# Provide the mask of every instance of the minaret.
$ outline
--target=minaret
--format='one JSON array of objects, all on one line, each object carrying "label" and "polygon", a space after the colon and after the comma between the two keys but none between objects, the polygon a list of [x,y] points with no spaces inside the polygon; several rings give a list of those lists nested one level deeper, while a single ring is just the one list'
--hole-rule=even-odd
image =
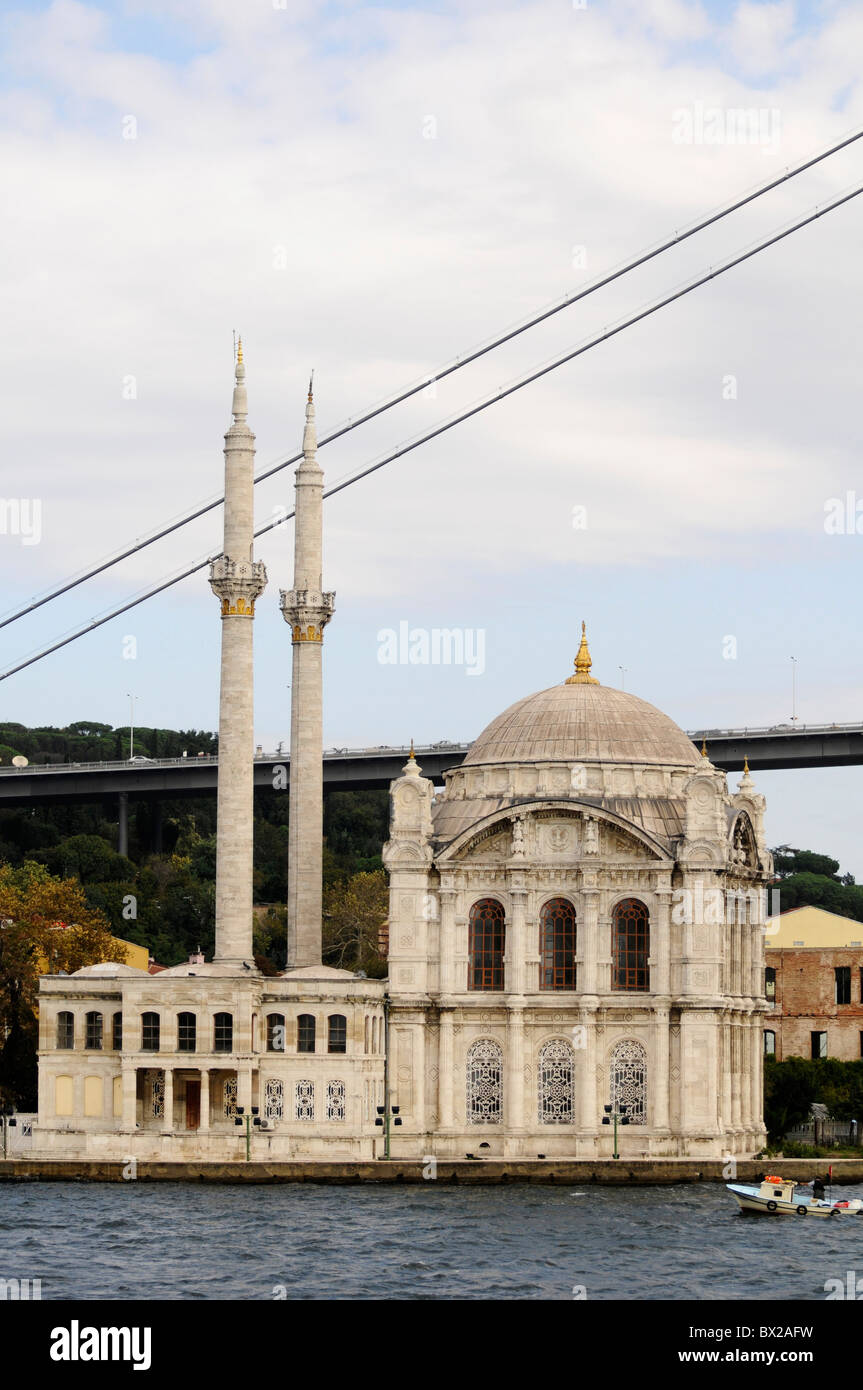
[{"label": "minaret", "polygon": [[285,620],[291,625],[293,650],[291,709],[289,851],[288,879],[287,969],[321,964],[322,954],[322,826],[323,822],[322,717],[322,650],[323,630],[333,614],[335,593],[322,592],[322,513],[323,473],[316,460],[317,447],[312,384],[310,380],[303,443],[303,458],[295,474],[295,537],[293,590],[281,591],[280,604]]},{"label": "minaret", "polygon": [[238,347],[232,409],[233,421],[225,436],[224,554],[210,565],[210,585],[221,602],[222,623],[217,816],[216,914],[214,963],[241,967],[244,961],[252,966],[253,898],[253,625],[255,600],[265,588],[267,575],[263,562],[253,561],[253,498],[254,436],[247,423],[247,398],[241,339]]}]

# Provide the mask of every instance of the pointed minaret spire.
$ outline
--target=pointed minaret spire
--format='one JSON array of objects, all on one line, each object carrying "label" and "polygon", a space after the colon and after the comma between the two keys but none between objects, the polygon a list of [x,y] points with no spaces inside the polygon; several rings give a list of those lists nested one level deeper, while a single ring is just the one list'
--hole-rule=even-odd
[{"label": "pointed minaret spire", "polygon": [[223,554],[210,565],[210,585],[222,604],[221,665],[217,799],[217,830],[215,962],[241,971],[252,963],[253,773],[253,622],[255,601],[266,585],[265,564],[253,560],[253,485],[255,438],[248,425],[245,374],[241,341],[237,350],[231,424],[225,436],[225,486]]},{"label": "pointed minaret spire", "polygon": [[292,631],[291,736],[288,890],[288,970],[322,964],[322,826],[323,822],[322,715],[322,633],[334,610],[334,593],[322,591],[322,513],[323,473],[317,462],[313,383],[310,378],[305,414],[302,460],[295,473],[295,528],[293,589],[281,592],[280,607]]}]

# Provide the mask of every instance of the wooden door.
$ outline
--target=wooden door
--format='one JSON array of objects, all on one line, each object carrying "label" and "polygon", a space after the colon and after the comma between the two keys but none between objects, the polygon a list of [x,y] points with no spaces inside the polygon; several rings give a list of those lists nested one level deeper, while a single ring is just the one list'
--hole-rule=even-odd
[{"label": "wooden door", "polygon": [[197,1129],[200,1124],[200,1101],[201,1085],[199,1080],[187,1080],[186,1085],[186,1129]]}]

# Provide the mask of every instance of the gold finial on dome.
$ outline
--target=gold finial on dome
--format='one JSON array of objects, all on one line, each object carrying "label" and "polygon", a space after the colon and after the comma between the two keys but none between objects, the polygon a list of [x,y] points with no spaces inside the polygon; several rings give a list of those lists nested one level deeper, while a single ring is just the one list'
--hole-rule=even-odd
[{"label": "gold finial on dome", "polygon": [[243,358],[242,339],[243,338],[239,337],[237,347],[237,355],[236,360],[238,365],[243,363]]},{"label": "gold finial on dome", "polygon": [[415,761],[414,741],[411,737],[410,745],[410,749],[409,760]]},{"label": "gold finial on dome", "polygon": [[709,757],[706,747],[706,740],[707,739],[703,738],[702,743],[701,755],[705,758]]},{"label": "gold finial on dome", "polygon": [[582,633],[580,646],[574,662],[575,673],[566,679],[566,684],[580,683],[601,684],[598,680],[590,675],[592,663],[586,636],[586,624],[582,620]]}]

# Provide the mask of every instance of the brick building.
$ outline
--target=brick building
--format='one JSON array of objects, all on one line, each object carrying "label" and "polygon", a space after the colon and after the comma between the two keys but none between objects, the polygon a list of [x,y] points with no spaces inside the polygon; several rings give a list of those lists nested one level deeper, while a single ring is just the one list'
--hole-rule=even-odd
[{"label": "brick building", "polygon": [[805,906],[780,915],[776,930],[768,930],[765,940],[766,992],[769,1010],[764,1018],[764,1051],[780,1060],[797,1055],[805,1058],[832,1057],[845,1061],[863,1058],[863,922],[834,914],[813,906]]}]

